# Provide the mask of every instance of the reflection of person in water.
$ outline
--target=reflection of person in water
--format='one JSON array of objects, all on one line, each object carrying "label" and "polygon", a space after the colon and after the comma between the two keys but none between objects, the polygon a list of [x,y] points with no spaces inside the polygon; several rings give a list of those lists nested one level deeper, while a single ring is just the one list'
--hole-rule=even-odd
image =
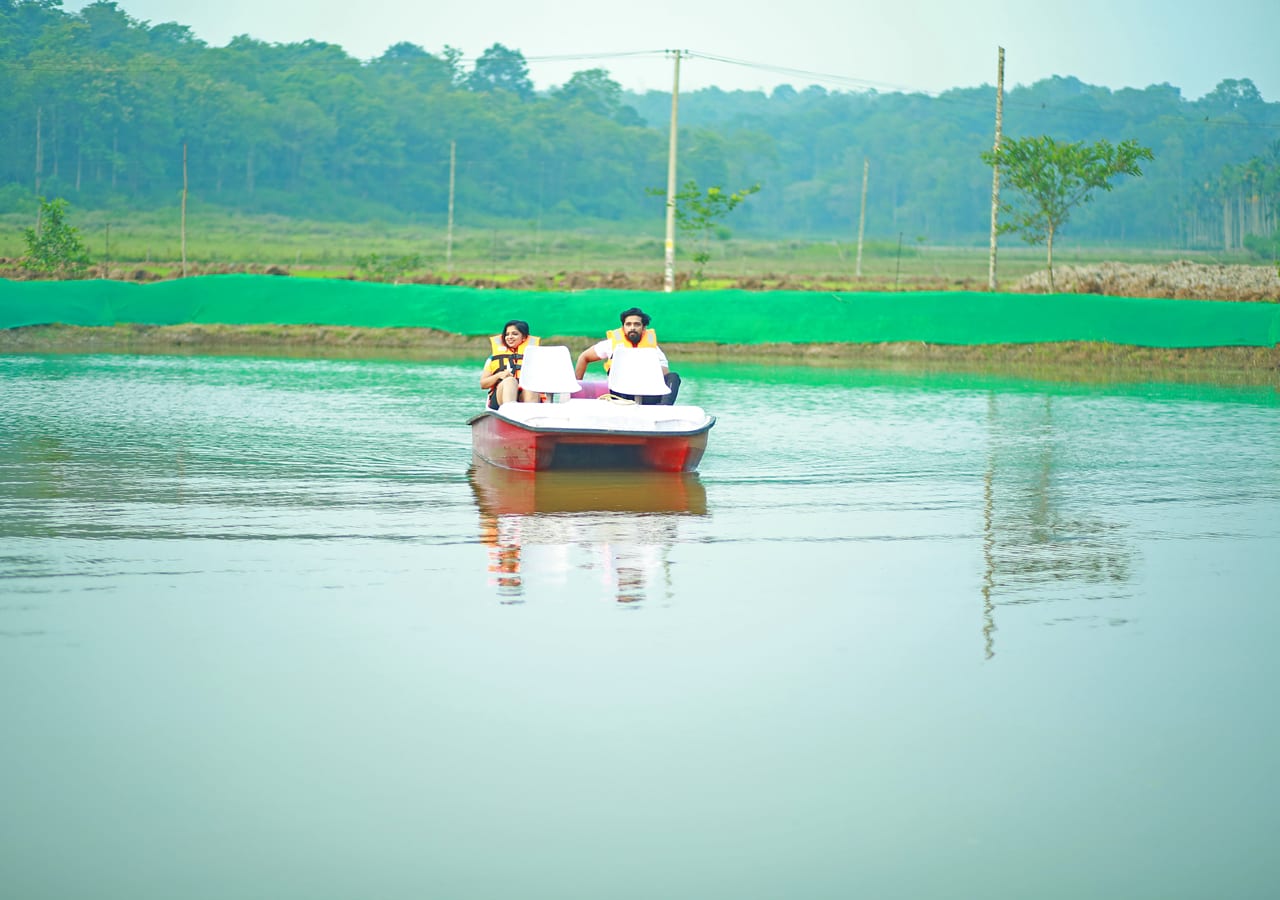
[{"label": "reflection of person in water", "polygon": [[686,517],[707,515],[706,494],[696,476],[672,473],[634,473],[620,479],[617,473],[562,472],[517,472],[479,464],[469,474],[480,517],[480,543],[486,548],[488,580],[505,604],[540,595],[555,600],[581,599],[595,602],[603,599],[633,608],[646,600],[672,598],[670,551],[680,542],[681,523]]},{"label": "reflection of person in water", "polygon": [[603,580],[618,603],[631,604],[651,598],[652,586],[664,587],[669,597],[671,584],[667,553],[679,541],[678,518],[674,516],[646,516],[614,515],[593,527],[592,531],[599,541],[598,545],[603,561],[602,570]]},{"label": "reflection of person in water", "polygon": [[659,546],[645,544],[623,543],[606,543],[601,547],[605,560],[604,572],[606,584],[610,587],[618,603],[627,604],[638,603],[646,598],[646,585],[649,575],[665,570]]},{"label": "reflection of person in water", "polygon": [[489,558],[488,571],[490,575],[489,583],[497,587],[499,596],[506,598],[519,598],[523,592],[521,568],[520,516],[493,516],[481,514],[481,540],[488,548]]},{"label": "reflection of person in water", "polygon": [[[619,519],[570,522],[559,517],[482,514],[480,538],[488,553],[488,580],[504,603],[521,602],[531,587],[549,582],[562,584],[573,569],[598,570],[603,591],[620,604],[635,604],[648,598],[651,581],[656,578],[670,585],[664,552],[677,540],[675,518],[662,516],[662,521],[627,519],[625,528]],[[574,548],[587,553],[587,560],[575,565],[572,558]]]}]

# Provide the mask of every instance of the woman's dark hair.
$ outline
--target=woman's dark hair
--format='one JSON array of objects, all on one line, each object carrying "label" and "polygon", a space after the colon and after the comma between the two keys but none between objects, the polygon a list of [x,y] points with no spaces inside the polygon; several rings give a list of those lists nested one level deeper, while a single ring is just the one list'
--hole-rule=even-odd
[{"label": "woman's dark hair", "polygon": [[502,332],[503,336],[509,328],[513,326],[526,338],[530,336],[530,328],[527,322],[520,320],[510,320],[503,325]]},{"label": "woman's dark hair", "polygon": [[650,316],[637,307],[633,307],[623,311],[620,315],[620,322],[624,323],[627,318],[631,316],[638,316],[641,320],[643,325],[646,327],[650,324]]}]

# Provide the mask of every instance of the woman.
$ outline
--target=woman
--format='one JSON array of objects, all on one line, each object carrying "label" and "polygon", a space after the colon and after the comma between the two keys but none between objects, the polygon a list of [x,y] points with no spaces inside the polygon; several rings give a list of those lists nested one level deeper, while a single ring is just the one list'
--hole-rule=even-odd
[{"label": "woman", "polygon": [[514,401],[537,402],[541,399],[540,395],[520,389],[518,379],[522,357],[526,347],[539,344],[539,338],[530,336],[528,323],[521,320],[512,320],[505,323],[501,334],[490,337],[492,353],[486,362],[480,380],[480,387],[489,392],[487,405],[489,409],[496,409],[503,403]]}]

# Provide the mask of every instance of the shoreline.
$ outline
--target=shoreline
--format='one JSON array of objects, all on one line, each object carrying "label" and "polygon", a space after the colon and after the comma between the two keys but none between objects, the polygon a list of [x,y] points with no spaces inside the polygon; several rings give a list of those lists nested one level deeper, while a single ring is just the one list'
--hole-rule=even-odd
[{"label": "shoreline", "polygon": [[[673,357],[694,362],[971,372],[1076,381],[1158,381],[1280,386],[1280,347],[1160,348],[1078,341],[1028,344],[951,345],[904,342],[877,344],[779,344],[745,345],[698,343],[664,343],[664,349]],[[480,360],[488,354],[488,337],[463,335],[422,328],[363,328],[342,326],[212,325],[189,324],[168,326],[120,325],[101,327],[40,325],[0,330],[0,353],[99,353],[236,355],[245,353],[326,358],[391,358],[409,360]],[[591,336],[549,335],[543,341],[583,348],[599,338]]]},{"label": "shoreline", "polygon": [[[1164,299],[1191,299],[1239,302],[1280,302],[1280,272],[1274,263],[1202,263],[1180,258],[1162,262],[1131,263],[1109,262],[1063,264],[1054,268],[1055,292]],[[904,275],[854,276],[815,272],[764,272],[753,275],[708,272],[697,289],[686,272],[675,275],[679,290],[737,290],[759,293],[775,291],[892,293],[909,292],[987,292],[988,278],[984,275],[908,273]],[[657,292],[665,290],[663,274],[652,271],[580,269],[557,271],[523,271],[490,276],[419,273],[391,279],[360,275],[354,271],[316,276],[324,280],[463,287],[491,290],[518,290],[558,293],[600,289]],[[241,274],[302,277],[311,267],[268,264],[225,264],[193,263],[185,276],[177,262],[149,264],[120,262],[114,266],[96,266],[85,272],[85,278],[143,284],[193,277]],[[1050,294],[1047,271],[1039,266],[1021,277],[1005,280],[997,292],[1020,294]],[[78,280],[24,270],[19,261],[0,258],[0,278],[16,281],[47,281]]]}]

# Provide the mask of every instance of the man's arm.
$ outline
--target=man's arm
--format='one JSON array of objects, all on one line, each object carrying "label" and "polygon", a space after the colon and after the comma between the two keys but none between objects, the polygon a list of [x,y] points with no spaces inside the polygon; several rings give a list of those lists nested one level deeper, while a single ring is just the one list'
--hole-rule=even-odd
[{"label": "man's arm", "polygon": [[581,380],[584,376],[589,363],[601,360],[603,358],[596,353],[595,344],[585,350],[578,356],[575,367],[575,378]]}]

